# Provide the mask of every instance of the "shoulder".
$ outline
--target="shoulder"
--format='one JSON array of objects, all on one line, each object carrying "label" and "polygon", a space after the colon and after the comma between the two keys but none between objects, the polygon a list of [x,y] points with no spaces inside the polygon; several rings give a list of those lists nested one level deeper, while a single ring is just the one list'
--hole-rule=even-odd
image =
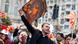
[{"label": "shoulder", "polygon": [[42,32],[38,29],[33,29],[35,30],[35,34],[38,34]]},{"label": "shoulder", "polygon": [[42,34],[42,33],[39,29],[35,29],[33,37],[34,36],[40,37]]},{"label": "shoulder", "polygon": [[37,33],[42,34],[42,33],[39,29],[35,29]]}]

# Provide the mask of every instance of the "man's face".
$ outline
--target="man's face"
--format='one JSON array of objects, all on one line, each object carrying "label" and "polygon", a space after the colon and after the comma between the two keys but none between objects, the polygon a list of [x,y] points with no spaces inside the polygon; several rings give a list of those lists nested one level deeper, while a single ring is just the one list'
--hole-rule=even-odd
[{"label": "man's face", "polygon": [[44,33],[49,34],[50,32],[50,25],[46,23],[46,24],[43,25],[42,30]]}]

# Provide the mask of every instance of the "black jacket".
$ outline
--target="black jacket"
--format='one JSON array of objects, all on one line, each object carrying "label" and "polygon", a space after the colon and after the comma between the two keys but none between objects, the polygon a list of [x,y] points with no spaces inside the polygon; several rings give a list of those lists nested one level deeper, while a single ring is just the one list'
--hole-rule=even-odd
[{"label": "black jacket", "polygon": [[29,23],[26,19],[24,15],[22,15],[21,18],[23,22],[27,28],[28,30],[32,35],[31,39],[30,40],[29,44],[53,44],[53,41],[49,39],[48,39],[47,35],[46,37],[43,37],[42,32],[33,28],[31,24],[29,24]]}]

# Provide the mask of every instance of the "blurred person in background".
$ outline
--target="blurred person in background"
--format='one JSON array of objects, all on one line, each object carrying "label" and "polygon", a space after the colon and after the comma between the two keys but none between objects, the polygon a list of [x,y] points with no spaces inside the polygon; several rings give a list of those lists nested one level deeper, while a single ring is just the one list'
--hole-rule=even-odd
[{"label": "blurred person in background", "polygon": [[69,43],[72,44],[76,44],[76,33],[71,33],[68,35],[72,38],[71,39]]},{"label": "blurred person in background", "polygon": [[66,35],[65,39],[64,44],[77,44],[76,41],[76,34],[75,33],[71,33],[67,35]]},{"label": "blurred person in background", "polygon": [[11,42],[8,36],[8,32],[7,34],[6,30],[3,30],[1,31],[2,35],[0,38],[3,40],[4,44],[11,44]]},{"label": "blurred person in background", "polygon": [[4,40],[3,42],[2,37],[3,33],[0,32],[0,44],[4,44]]},{"label": "blurred person in background", "polygon": [[63,44],[64,39],[64,35],[61,33],[57,33],[56,36],[57,44]]},{"label": "blurred person in background", "polygon": [[66,35],[64,39],[64,44],[69,44],[69,42],[71,39],[71,37],[67,35]]},{"label": "blurred person in background", "polygon": [[14,44],[27,44],[28,40],[28,35],[26,31],[25,30],[21,30],[16,37],[14,41]]},{"label": "blurred person in background", "polygon": [[29,36],[29,32],[25,29],[20,28],[23,26],[18,24],[16,28],[13,33],[13,42],[14,40],[13,44],[28,44],[29,38],[28,34]]}]

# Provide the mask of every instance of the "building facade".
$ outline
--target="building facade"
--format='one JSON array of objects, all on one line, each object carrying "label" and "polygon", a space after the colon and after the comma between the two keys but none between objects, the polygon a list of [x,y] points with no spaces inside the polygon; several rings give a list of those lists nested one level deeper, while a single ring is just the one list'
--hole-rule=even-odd
[{"label": "building facade", "polygon": [[[38,21],[38,26],[40,26],[42,23],[47,22],[53,25],[59,25],[62,30],[69,30],[70,32],[71,28],[70,30],[70,25],[68,24],[70,24],[68,19],[66,17],[69,13],[73,11],[74,12],[76,13],[76,20],[75,25],[75,29],[78,29],[78,22],[77,24],[78,20],[78,2],[77,4],[78,0],[46,0],[47,4],[47,8],[48,6],[47,11],[45,15],[46,16],[41,17]],[[59,12],[58,17],[54,22],[52,18],[54,6],[56,3],[59,7]],[[39,27],[39,28],[40,28],[41,27]]]}]

